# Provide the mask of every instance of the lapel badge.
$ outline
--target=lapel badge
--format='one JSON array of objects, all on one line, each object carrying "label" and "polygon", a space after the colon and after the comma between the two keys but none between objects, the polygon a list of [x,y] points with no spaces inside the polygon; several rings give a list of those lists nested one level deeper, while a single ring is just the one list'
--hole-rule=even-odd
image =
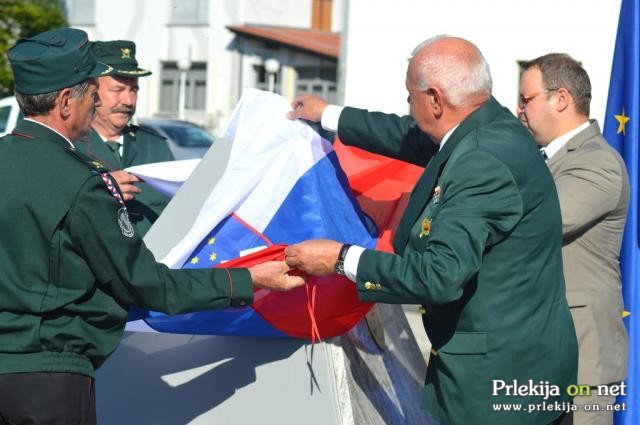
[{"label": "lapel badge", "polygon": [[439,185],[434,188],[433,197],[433,202],[434,204],[438,204],[440,199],[441,192],[441,188]]},{"label": "lapel badge", "polygon": [[121,50],[122,54],[121,59],[131,59],[131,49],[127,48],[121,48]]},{"label": "lapel badge", "polygon": [[431,218],[424,218],[421,225],[421,231],[419,235],[420,239],[424,236],[429,236],[432,220]]}]

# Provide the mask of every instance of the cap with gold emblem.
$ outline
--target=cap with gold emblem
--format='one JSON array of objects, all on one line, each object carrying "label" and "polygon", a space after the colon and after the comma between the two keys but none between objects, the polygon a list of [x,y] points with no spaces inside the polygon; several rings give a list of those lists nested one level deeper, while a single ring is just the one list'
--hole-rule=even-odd
[{"label": "cap with gold emblem", "polygon": [[13,47],[9,50],[7,55],[13,71],[16,91],[22,94],[31,95],[49,93],[78,84],[85,80],[109,74],[109,67],[97,61],[91,51],[87,35],[84,31],[73,28],[62,28],[44,32],[30,38],[19,39]]},{"label": "cap with gold emblem", "polygon": [[135,55],[136,51],[136,47],[134,42],[127,40],[116,40],[112,41],[96,41],[91,43],[92,50],[97,59],[113,68],[109,75],[117,75],[129,77],[142,77],[152,75],[151,71],[139,68]]}]

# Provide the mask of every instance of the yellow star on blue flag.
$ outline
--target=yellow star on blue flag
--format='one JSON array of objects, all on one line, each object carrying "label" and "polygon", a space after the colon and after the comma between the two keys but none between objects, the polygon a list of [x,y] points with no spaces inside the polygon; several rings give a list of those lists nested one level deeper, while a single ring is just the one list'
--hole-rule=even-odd
[{"label": "yellow star on blue flag", "polygon": [[625,127],[627,122],[631,120],[630,119],[627,115],[626,117],[624,109],[623,107],[622,114],[618,115],[614,115],[615,119],[618,121],[619,125],[618,124],[617,134],[621,134],[625,135]]}]

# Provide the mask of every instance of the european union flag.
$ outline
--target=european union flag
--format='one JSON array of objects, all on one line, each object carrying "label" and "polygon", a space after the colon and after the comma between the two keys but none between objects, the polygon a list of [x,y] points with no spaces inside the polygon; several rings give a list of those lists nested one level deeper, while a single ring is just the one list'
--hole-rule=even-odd
[{"label": "european union flag", "polygon": [[629,359],[626,396],[619,398],[618,403],[625,403],[626,410],[616,413],[615,424],[634,425],[640,424],[640,294],[638,286],[640,278],[640,228],[639,224],[640,200],[640,140],[639,135],[640,121],[640,13],[639,0],[622,0],[610,84],[603,136],[620,152],[625,161],[629,177],[631,189],[630,203],[621,252],[621,268],[626,318],[625,322],[630,338],[629,351]]}]

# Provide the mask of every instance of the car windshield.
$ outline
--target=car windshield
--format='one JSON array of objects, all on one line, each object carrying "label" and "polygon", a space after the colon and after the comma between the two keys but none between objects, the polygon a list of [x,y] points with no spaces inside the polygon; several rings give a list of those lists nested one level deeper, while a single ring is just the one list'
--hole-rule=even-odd
[{"label": "car windshield", "polygon": [[213,137],[205,131],[198,127],[192,126],[159,125],[174,142],[183,147],[210,147],[214,141]]}]

